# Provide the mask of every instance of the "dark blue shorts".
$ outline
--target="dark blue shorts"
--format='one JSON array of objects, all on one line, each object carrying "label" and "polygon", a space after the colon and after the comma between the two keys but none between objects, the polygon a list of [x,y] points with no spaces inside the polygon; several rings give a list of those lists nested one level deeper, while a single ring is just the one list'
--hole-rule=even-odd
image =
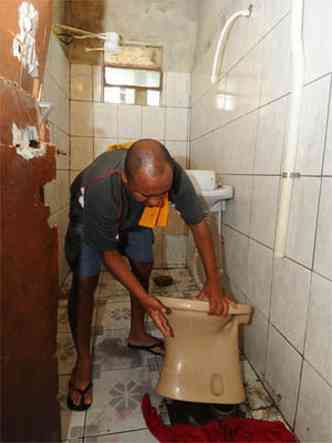
[{"label": "dark blue shorts", "polygon": [[[120,237],[118,249],[121,254],[127,257],[131,260],[140,263],[153,263],[153,249],[154,235],[152,229],[142,227],[138,227],[135,229],[124,233]],[[80,248],[80,254],[75,267],[80,277],[88,277],[96,275],[100,272],[103,261],[102,253],[82,241]]]}]

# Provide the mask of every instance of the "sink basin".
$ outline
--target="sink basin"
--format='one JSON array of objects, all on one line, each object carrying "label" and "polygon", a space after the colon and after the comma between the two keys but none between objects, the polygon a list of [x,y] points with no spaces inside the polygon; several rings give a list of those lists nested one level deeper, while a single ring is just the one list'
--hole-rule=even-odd
[{"label": "sink basin", "polygon": [[207,191],[203,191],[200,193],[210,208],[220,202],[234,198],[233,197],[233,187],[229,185],[224,185],[224,186],[217,188],[214,190]]},{"label": "sink basin", "polygon": [[185,170],[192,182],[197,193],[201,195],[209,209],[213,208],[219,210],[225,210],[225,201],[233,198],[233,186],[228,185],[217,187],[216,180],[216,172],[211,170]]}]

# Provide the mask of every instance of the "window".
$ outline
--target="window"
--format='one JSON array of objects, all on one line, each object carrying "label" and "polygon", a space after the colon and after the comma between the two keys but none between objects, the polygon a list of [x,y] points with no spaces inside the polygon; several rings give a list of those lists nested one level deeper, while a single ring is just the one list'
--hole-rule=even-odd
[{"label": "window", "polygon": [[111,103],[134,104],[153,106],[159,106],[160,102],[162,85],[161,58],[161,48],[143,47],[124,47],[120,55],[105,59],[104,72],[104,101]]}]

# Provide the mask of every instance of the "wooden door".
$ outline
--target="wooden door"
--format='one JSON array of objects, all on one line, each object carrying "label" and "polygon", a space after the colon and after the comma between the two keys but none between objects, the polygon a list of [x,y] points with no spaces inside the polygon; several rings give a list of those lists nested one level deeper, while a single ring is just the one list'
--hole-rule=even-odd
[{"label": "wooden door", "polygon": [[43,78],[51,13],[51,0],[32,0],[24,3],[32,5],[39,15],[36,52],[38,59],[38,75],[33,75],[11,51],[13,38],[19,30],[17,23],[19,6],[24,2],[15,0],[0,0],[0,34],[5,37],[1,42],[4,63],[0,64],[0,442],[19,442],[60,441],[60,422],[57,395],[58,383],[56,353],[57,303],[58,297],[57,230],[48,226],[49,210],[43,203],[43,185],[55,178],[56,169],[54,147],[48,144],[47,127],[41,121],[38,104],[35,98]]}]

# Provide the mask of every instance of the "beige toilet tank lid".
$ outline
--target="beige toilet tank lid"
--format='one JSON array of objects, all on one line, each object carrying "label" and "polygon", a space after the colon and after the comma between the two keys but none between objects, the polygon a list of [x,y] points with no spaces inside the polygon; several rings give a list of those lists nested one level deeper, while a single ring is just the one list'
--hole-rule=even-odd
[{"label": "beige toilet tank lid", "polygon": [[[209,313],[209,305],[208,301],[197,300],[189,299],[175,298],[162,296],[156,297],[167,307],[179,310],[189,310],[199,312],[204,312]],[[252,308],[250,305],[244,304],[231,303],[229,307],[229,315],[238,315],[251,314]]]}]

